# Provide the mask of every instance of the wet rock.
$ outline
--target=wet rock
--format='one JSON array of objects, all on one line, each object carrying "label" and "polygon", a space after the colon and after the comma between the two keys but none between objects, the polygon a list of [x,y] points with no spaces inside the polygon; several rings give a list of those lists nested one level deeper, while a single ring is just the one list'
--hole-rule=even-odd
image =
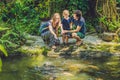
[{"label": "wet rock", "polygon": [[88,64],[88,66],[82,69],[80,69],[79,73],[86,73],[91,75],[94,76],[97,74],[98,74],[99,70],[99,68],[95,66],[91,65],[89,66]]},{"label": "wet rock", "polygon": [[102,39],[105,41],[111,41],[115,39],[113,38],[117,35],[114,33],[103,33],[102,35]]},{"label": "wet rock", "polygon": [[120,27],[116,32],[116,33],[120,39]]},{"label": "wet rock", "polygon": [[96,66],[92,65],[88,65],[88,68],[96,70],[98,70],[100,69]]},{"label": "wet rock", "polygon": [[26,43],[27,46],[30,46],[35,43],[34,42],[33,40],[27,40]]},{"label": "wet rock", "polygon": [[94,45],[101,44],[103,42],[100,38],[99,39],[97,35],[87,35],[83,40],[84,43],[87,44],[93,44]]},{"label": "wet rock", "polygon": [[65,76],[74,76],[72,73],[66,72],[61,73]]},{"label": "wet rock", "polygon": [[34,55],[43,54],[41,53],[45,50],[40,47],[36,47],[38,48],[31,46],[32,47],[28,46],[23,46],[19,48],[18,51],[24,54],[29,55]]},{"label": "wet rock", "polygon": [[52,50],[48,52],[47,55],[49,57],[54,58],[58,58],[60,53],[58,52],[54,52],[56,51]]},{"label": "wet rock", "polygon": [[62,73],[60,72],[64,70],[63,69],[59,69],[61,68],[55,66],[50,63],[44,63],[46,64],[42,64],[44,65],[40,67],[35,67],[35,70],[39,72],[44,75],[50,75],[48,76],[55,75],[58,73]]},{"label": "wet rock", "polygon": [[50,77],[49,80],[56,80],[56,77]]},{"label": "wet rock", "polygon": [[95,51],[89,50],[91,51],[87,50],[89,51],[81,51],[79,55],[81,59],[82,58],[99,58],[97,59],[101,58],[106,57],[106,58],[111,56],[112,54],[108,52]]},{"label": "wet rock", "polygon": [[86,68],[86,66],[82,64],[77,64],[71,65],[73,64],[70,63],[66,64],[66,66],[67,67],[69,71],[76,72],[78,72],[82,69]]}]

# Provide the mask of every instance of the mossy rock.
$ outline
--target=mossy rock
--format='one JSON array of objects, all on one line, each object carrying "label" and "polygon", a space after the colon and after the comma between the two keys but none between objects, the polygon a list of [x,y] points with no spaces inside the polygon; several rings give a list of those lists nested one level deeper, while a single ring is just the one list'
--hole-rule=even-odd
[{"label": "mossy rock", "polygon": [[108,33],[106,32],[101,35],[102,39],[102,40],[110,42],[108,41],[111,41],[115,39],[113,38],[117,35],[114,33]]},{"label": "mossy rock", "polygon": [[31,47],[27,46],[23,46],[19,48],[18,51],[23,54],[30,55],[39,55],[40,54],[47,55],[48,49],[43,47]]},{"label": "mossy rock", "polygon": [[27,40],[26,43],[27,46],[31,46],[29,45],[34,44],[35,41],[31,40]]}]

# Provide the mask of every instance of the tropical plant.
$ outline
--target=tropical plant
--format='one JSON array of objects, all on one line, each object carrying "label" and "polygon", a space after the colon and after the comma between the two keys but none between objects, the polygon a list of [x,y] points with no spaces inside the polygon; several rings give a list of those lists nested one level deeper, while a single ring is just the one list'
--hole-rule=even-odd
[{"label": "tropical plant", "polygon": [[105,24],[103,25],[107,27],[107,30],[106,31],[114,32],[119,28],[120,24],[119,22],[115,20],[113,21],[107,21],[107,19],[104,15],[103,17],[99,18],[99,22],[103,24]]},{"label": "tropical plant", "polygon": [[[1,52],[6,56],[8,56],[8,54],[6,50],[3,45],[0,44],[0,52]],[[2,61],[0,56],[0,73],[2,70]]]},{"label": "tropical plant", "polygon": [[72,15],[73,11],[73,10],[77,10],[78,9],[82,11],[84,16],[84,14],[86,14],[89,9],[88,4],[88,0],[65,0],[67,1],[61,0],[56,0],[58,1],[54,0],[51,0],[50,5],[50,9],[51,7],[50,12],[52,14],[55,12],[63,13],[61,12],[65,9],[68,9]]},{"label": "tropical plant", "polygon": [[26,1],[26,0],[21,1],[17,0],[17,1],[12,2],[5,5],[6,4],[2,3],[0,4],[4,7],[1,8],[1,17],[2,21],[7,22],[8,25],[11,25],[8,27],[17,27],[24,32],[26,32],[32,34],[38,34],[38,30],[40,23],[40,19],[39,21],[40,14],[36,9],[35,4],[34,6],[33,0],[29,1],[31,0]]}]

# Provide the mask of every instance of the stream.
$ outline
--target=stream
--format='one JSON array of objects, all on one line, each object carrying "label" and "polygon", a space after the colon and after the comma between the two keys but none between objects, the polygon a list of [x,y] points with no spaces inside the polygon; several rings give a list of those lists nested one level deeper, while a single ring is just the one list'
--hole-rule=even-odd
[{"label": "stream", "polygon": [[42,55],[28,57],[24,56],[20,56],[12,57],[4,59],[3,60],[3,68],[1,73],[0,71],[0,80],[120,80],[120,56],[113,56],[111,55],[99,58],[89,57],[88,56],[84,57],[79,55],[73,57],[73,56],[67,54],[65,55],[61,55],[61,57],[56,58],[50,57],[46,57]]}]

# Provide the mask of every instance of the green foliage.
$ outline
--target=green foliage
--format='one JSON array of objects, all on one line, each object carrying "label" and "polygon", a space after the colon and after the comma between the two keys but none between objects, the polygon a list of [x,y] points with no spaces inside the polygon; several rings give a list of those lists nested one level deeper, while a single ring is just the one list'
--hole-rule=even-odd
[{"label": "green foliage", "polygon": [[118,28],[119,28],[120,24],[119,22],[115,20],[113,21],[108,21],[106,17],[105,16],[101,18],[99,18],[99,22],[101,22],[106,26],[108,27],[109,31],[115,32]]},{"label": "green foliage", "polygon": [[39,12],[35,10],[35,5],[34,7],[35,3],[34,5],[33,0],[30,1],[30,0],[27,1],[25,0],[22,1],[19,0],[6,4],[6,7],[4,3],[2,3],[0,4],[4,7],[1,8],[1,15],[2,21],[6,22],[12,26],[8,26],[10,27],[14,27],[13,26],[19,27],[19,30],[23,30],[21,31],[26,32],[32,34],[37,34],[40,23],[39,18],[39,14],[40,14]]},{"label": "green foliage", "polygon": [[16,1],[6,2],[8,3],[2,2],[0,4],[0,16],[1,14],[0,19],[0,44],[4,45],[7,50],[9,53],[13,53],[15,49],[19,48],[20,46],[24,44],[26,40],[25,35],[26,37],[25,33],[28,33],[34,35],[38,35],[38,31],[40,23],[40,14],[41,16],[39,9],[37,11],[36,7],[37,8],[40,6],[36,6],[36,2],[33,0],[14,0]]},{"label": "green foliage", "polygon": [[8,54],[6,50],[3,45],[0,45],[0,51],[2,51],[5,56],[8,56]]},{"label": "green foliage", "polygon": [[50,8],[51,7],[52,7],[51,11],[53,15],[54,12],[58,12],[63,13],[61,12],[65,9],[68,9],[72,15],[73,11],[73,10],[77,10],[78,9],[82,11],[84,16],[84,14],[86,14],[89,8],[88,5],[88,0],[65,0],[67,1],[61,0],[59,0],[55,1],[57,0],[53,0],[50,2],[51,4]]},{"label": "green foliage", "polygon": [[[17,27],[12,26],[12,27],[8,29],[9,28],[1,27],[0,36],[0,44],[4,45],[8,52],[11,53],[15,51],[13,50],[17,48],[25,42],[25,38],[23,32],[16,28],[19,28]],[[0,25],[3,26],[7,26],[7,24],[3,24],[5,25]]]},{"label": "green foliage", "polygon": [[2,61],[0,57],[0,73],[2,70]]},{"label": "green foliage", "polygon": [[50,0],[45,0],[47,1],[39,1],[39,4],[36,6],[39,6],[35,8],[36,10],[40,12],[40,18],[46,18],[50,17],[50,12],[49,14],[50,10],[49,12],[50,8]]},{"label": "green foliage", "polygon": [[71,6],[67,8],[71,11],[78,9],[82,11],[84,16],[84,13],[85,15],[88,10],[89,9],[87,0],[70,0],[69,5],[67,6]]},{"label": "green foliage", "polygon": [[119,3],[120,3],[120,0],[115,0]]},{"label": "green foliage", "polygon": [[[8,54],[6,50],[3,45],[0,44],[0,52],[1,52],[6,56],[8,56]],[[2,70],[2,61],[0,56],[0,73]]]},{"label": "green foliage", "polygon": [[0,27],[0,32],[6,30],[10,29],[8,28],[4,28]]}]

